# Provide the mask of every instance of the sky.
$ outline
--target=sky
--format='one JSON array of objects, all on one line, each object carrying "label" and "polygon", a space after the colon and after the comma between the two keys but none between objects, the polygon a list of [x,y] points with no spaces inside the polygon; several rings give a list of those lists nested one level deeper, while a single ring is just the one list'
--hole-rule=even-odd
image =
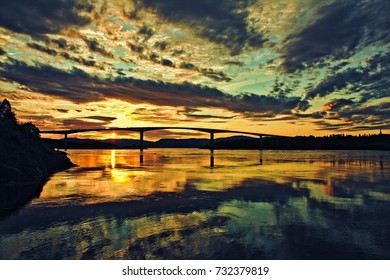
[{"label": "sky", "polygon": [[[21,122],[32,122],[42,130],[65,129],[146,126],[180,126],[225,129],[293,136],[297,135],[364,134],[390,133],[390,16],[390,0],[353,0],[349,1],[333,0],[163,0],[18,0],[6,1],[0,0],[0,98],[9,100]],[[164,137],[194,137],[202,135],[197,132],[174,130],[149,132],[144,136],[152,140]]]}]

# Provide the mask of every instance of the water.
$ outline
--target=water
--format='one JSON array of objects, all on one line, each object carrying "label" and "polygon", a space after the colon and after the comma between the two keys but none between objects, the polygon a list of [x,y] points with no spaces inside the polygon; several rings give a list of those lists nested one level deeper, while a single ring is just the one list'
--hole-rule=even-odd
[{"label": "water", "polygon": [[68,170],[54,174],[44,187],[39,196],[17,211],[0,219],[0,259],[390,259],[390,152],[376,151],[215,151],[212,159],[208,150],[188,149],[149,149],[141,156],[138,150],[69,150],[69,156],[77,166]]}]

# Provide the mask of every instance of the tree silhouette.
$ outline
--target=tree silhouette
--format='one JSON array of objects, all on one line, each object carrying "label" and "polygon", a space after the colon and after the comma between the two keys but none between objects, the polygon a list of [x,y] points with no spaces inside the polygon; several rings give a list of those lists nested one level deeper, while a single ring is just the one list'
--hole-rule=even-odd
[{"label": "tree silhouette", "polygon": [[16,117],[14,112],[12,112],[12,108],[10,102],[6,99],[5,99],[1,102],[0,107],[0,119],[7,120],[8,120],[15,123],[17,122]]}]

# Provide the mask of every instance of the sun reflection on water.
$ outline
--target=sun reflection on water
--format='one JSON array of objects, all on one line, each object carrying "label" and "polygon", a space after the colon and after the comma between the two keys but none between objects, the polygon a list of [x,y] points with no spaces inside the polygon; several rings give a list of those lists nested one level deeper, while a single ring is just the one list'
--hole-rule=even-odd
[{"label": "sun reflection on water", "polygon": [[54,174],[45,186],[39,198],[34,200],[32,204],[36,205],[49,203],[57,205],[71,203],[88,204],[138,199],[160,193],[182,193],[190,188],[200,191],[215,192],[224,192],[245,185],[250,181],[257,180],[262,180],[290,186],[296,189],[309,189],[312,197],[316,197],[320,200],[335,201],[338,196],[346,196],[349,191],[343,187],[343,181],[350,177],[363,176],[369,181],[381,175],[381,169],[353,164],[353,168],[345,167],[343,163],[339,168],[333,168],[333,161],[290,161],[278,159],[274,160],[264,152],[265,156],[260,165],[258,155],[250,151],[242,151],[239,158],[231,151],[215,151],[216,164],[213,169],[208,168],[208,151],[200,150],[190,150],[186,156],[177,155],[174,150],[148,150],[143,154],[145,163],[141,164],[139,150],[115,150],[83,151],[71,150],[69,154],[71,158],[78,166],[66,171]]},{"label": "sun reflection on water", "polygon": [[[252,151],[215,151],[215,165],[213,169],[209,169],[209,152],[205,150],[169,150],[146,150],[141,164],[139,150],[85,151],[69,150],[69,157],[79,166],[54,174],[44,187],[39,197],[34,199],[25,209],[13,217],[16,221],[0,227],[4,233],[0,241],[0,257],[12,258],[79,259],[223,259],[229,258],[250,259],[277,259],[343,258],[389,257],[389,247],[384,244],[389,232],[389,208],[390,160],[378,165],[376,160],[361,161],[352,151],[349,156],[355,156],[356,160],[341,161],[334,160],[332,152],[317,152],[314,161],[307,152],[295,152],[265,151],[259,154]],[[15,230],[19,220],[21,230]],[[64,243],[67,250],[59,249]]]}]

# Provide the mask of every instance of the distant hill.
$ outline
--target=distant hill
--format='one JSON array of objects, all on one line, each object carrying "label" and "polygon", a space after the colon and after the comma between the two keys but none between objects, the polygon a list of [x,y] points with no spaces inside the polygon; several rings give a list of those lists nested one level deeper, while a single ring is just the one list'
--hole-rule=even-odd
[{"label": "distant hill", "polygon": [[[72,149],[138,149],[140,145],[139,140],[131,139],[114,139],[98,140],[75,138],[68,138],[67,143],[67,148]],[[208,148],[210,143],[210,139],[206,138],[191,138],[189,139],[161,139],[157,141],[150,141],[144,140],[144,147],[147,148]],[[215,139],[215,143],[226,141],[243,140],[249,140],[254,138],[243,136],[234,136],[232,137],[227,137]],[[51,139],[45,139],[43,140],[54,148],[63,148],[64,144],[62,139],[57,140]]]},{"label": "distant hill", "polygon": [[348,150],[390,150],[390,135],[382,134],[375,135],[369,135],[353,136],[335,135],[320,137],[309,136],[283,137],[264,137],[261,141],[258,139],[246,139],[222,141],[215,144],[215,149],[259,149],[261,145],[261,149],[279,149],[311,150],[309,149],[317,150],[321,149]]},{"label": "distant hill", "polygon": [[[321,137],[307,136],[285,137],[265,137],[262,139],[244,136],[239,136],[216,138],[214,142],[214,149],[261,149],[294,149],[298,150],[317,149],[355,149],[378,150],[390,150],[390,135],[381,134],[375,135],[348,136],[340,135],[334,135]],[[131,139],[118,139],[96,140],[86,139],[68,138],[68,148],[73,149],[139,149],[139,140]],[[210,140],[207,138],[192,138],[188,139],[161,139],[157,141],[144,141],[144,148],[209,148]],[[59,140],[45,139],[52,147],[63,148],[63,140]]]}]

